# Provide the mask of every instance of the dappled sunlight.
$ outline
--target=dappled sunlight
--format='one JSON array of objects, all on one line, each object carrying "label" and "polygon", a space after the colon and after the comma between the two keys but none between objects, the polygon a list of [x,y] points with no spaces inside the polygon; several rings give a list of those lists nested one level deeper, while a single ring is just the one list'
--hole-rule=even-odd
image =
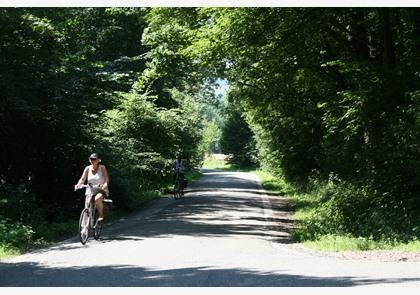
[{"label": "dappled sunlight", "polygon": [[248,173],[214,172],[205,172],[203,179],[187,188],[185,197],[177,201],[171,202],[162,210],[156,212],[146,219],[143,226],[139,226],[123,221],[113,227],[111,233],[118,233],[118,237],[133,236],[145,238],[176,236],[205,237],[230,237],[235,236],[253,238],[287,243],[291,243],[290,233],[293,228],[293,221],[291,217],[290,209],[287,204],[279,203],[272,203],[271,206],[277,215],[267,215],[262,199],[265,192],[259,189],[257,180]]},{"label": "dappled sunlight", "polygon": [[[260,190],[256,179],[245,173],[207,172],[202,179],[188,187],[185,197],[178,200],[166,199],[164,207],[144,216],[142,212],[129,218],[125,218],[109,227],[104,227],[103,236],[99,241],[88,242],[88,247],[98,248],[106,252],[106,244],[118,243],[125,247],[150,248],[160,249],[159,260],[174,262],[173,258],[167,256],[168,251],[165,247],[161,248],[160,244],[164,242],[179,248],[185,242],[188,246],[188,251],[180,253],[178,249],[179,257],[189,257],[191,251],[197,253],[201,251],[201,239],[212,239],[209,245],[215,248],[216,238],[223,245],[232,244],[231,238],[242,240],[242,244],[250,243],[245,240],[268,244],[268,242],[287,244],[293,243],[290,237],[293,225],[288,207],[283,205],[277,206],[273,202],[272,207],[277,211],[281,211],[284,207],[286,216],[276,216],[266,213],[262,200],[265,191]],[[231,248],[232,256],[237,253],[236,248]],[[115,262],[120,261],[124,258],[116,258]],[[236,247],[241,247],[239,243]]]},{"label": "dappled sunlight", "polygon": [[[293,247],[287,248],[292,241],[290,235],[294,225],[289,206],[281,198],[266,196],[253,176],[218,172],[205,175],[200,181],[192,184],[183,198],[176,200],[166,198],[159,200],[159,206],[153,206],[105,227],[99,241],[91,240],[84,246],[72,239],[44,250],[27,254],[6,263],[0,263],[0,273],[9,275],[0,277],[0,286],[175,286],[233,286],[240,287],[263,286],[339,286],[420,284],[420,279],[409,275],[391,276],[369,275],[369,270],[364,276],[360,275],[358,263],[336,261],[336,271],[330,271],[332,260],[326,261],[322,258],[305,253],[297,252]],[[401,274],[403,265],[395,265]],[[281,251],[273,245],[283,245]]]}]

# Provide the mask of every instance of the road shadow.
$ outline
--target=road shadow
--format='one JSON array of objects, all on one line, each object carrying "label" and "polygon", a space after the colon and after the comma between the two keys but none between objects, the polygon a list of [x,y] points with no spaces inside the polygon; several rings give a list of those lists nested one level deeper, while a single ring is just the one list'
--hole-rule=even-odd
[{"label": "road shadow", "polygon": [[[191,192],[179,200],[165,200],[162,207],[152,210],[147,214],[143,211],[106,227],[99,241],[90,241],[84,246],[77,243],[59,245],[45,250],[50,251],[73,250],[79,247],[90,247],[114,241],[140,241],[136,246],[141,246],[143,240],[150,238],[166,238],[178,235],[193,237],[248,237],[273,241],[286,244],[293,243],[290,234],[294,225],[287,202],[272,200],[271,206],[274,213],[269,215],[264,214],[265,206],[260,195],[255,193],[257,187],[246,181],[235,180],[223,184],[221,177],[214,182],[204,177],[204,182],[210,189],[212,185],[224,188]],[[368,278],[360,276],[320,276],[291,274],[291,270],[279,269],[274,272],[236,267],[217,267],[205,264],[193,267],[159,269],[129,265],[110,265],[96,266],[76,265],[69,267],[56,264],[50,267],[46,264],[30,262],[0,263],[0,287],[105,287],[109,286],[118,287],[270,287],[340,287],[385,284],[405,284],[420,283],[420,278]],[[194,185],[198,190],[201,186],[199,183]],[[101,249],[106,249],[107,245]]]},{"label": "road shadow", "polygon": [[181,235],[197,237],[211,237],[244,236],[274,241],[278,243],[290,244],[294,242],[291,237],[291,233],[294,229],[294,221],[292,217],[292,209],[288,202],[283,198],[272,197],[270,208],[276,214],[270,215],[265,214],[267,204],[263,203],[258,181],[246,179],[237,174],[229,172],[217,172],[211,171],[205,173],[200,181],[193,183],[183,198],[171,202],[162,209],[142,220],[141,226],[134,219],[128,219],[112,226],[109,233],[125,236],[144,238],[154,238]]},{"label": "road shadow", "polygon": [[46,267],[39,263],[25,263],[8,264],[0,263],[0,273],[9,272],[8,277],[0,276],[0,287],[130,287],[209,287],[213,286],[226,287],[340,287],[361,286],[381,284],[399,284],[420,282],[420,278],[383,278],[367,279],[363,277],[350,276],[342,277],[322,277],[286,274],[287,270],[280,270],[276,272],[267,272],[236,268],[218,268],[210,266],[170,269],[152,269],[144,267],[136,267],[129,265],[116,265],[102,266]]},{"label": "road shadow", "polygon": [[[219,172],[211,171],[205,173],[201,180],[192,184],[191,189],[184,197],[178,200],[168,200],[163,207],[144,217],[144,210],[132,215],[128,218],[124,218],[110,225],[105,225],[98,243],[106,243],[114,241],[135,240],[140,241],[149,238],[155,238],[179,235],[198,237],[246,236],[265,240],[269,239],[278,243],[290,244],[295,242],[291,239],[291,233],[295,227],[291,214],[292,210],[287,203],[271,202],[271,208],[276,214],[272,216],[264,215],[265,206],[262,201],[257,181],[244,179],[230,172]],[[31,253],[39,253],[51,251],[63,251],[75,249],[79,247],[89,247],[93,240],[89,240],[85,246],[80,245],[77,236],[50,247],[34,251]]]},{"label": "road shadow", "polygon": [[185,188],[185,193],[193,193],[208,192],[224,190],[225,191],[235,192],[242,193],[240,192],[252,193],[258,195],[263,195],[274,196],[278,197],[282,196],[282,192],[271,192],[263,190],[259,190],[255,189],[256,190],[248,189],[245,190],[241,189],[234,189],[214,188],[187,188],[186,190]]}]

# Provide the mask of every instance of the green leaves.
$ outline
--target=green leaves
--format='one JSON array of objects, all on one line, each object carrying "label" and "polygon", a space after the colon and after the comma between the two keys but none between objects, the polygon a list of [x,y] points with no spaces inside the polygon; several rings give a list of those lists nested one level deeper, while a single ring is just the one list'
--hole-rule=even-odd
[{"label": "green leaves", "polygon": [[[189,161],[191,167],[195,166],[200,160],[204,152],[200,148],[200,143],[202,139],[201,128],[201,122],[197,114],[198,110],[195,101],[174,90],[171,93],[174,99],[179,101],[180,107],[176,109],[167,109],[157,106],[154,102],[154,97],[148,94],[128,93],[122,93],[119,98],[120,104],[114,109],[108,111],[105,115],[105,120],[96,131],[103,141],[104,149],[109,150],[108,157],[109,165],[119,173],[113,175],[121,185],[126,177],[133,183],[128,186],[135,190],[144,190],[157,189],[163,187],[170,177],[175,159],[178,153],[182,153]],[[119,191],[123,206],[128,206],[129,192]]]},{"label": "green leaves", "polygon": [[[66,208],[76,208],[67,191],[63,193],[59,188],[68,187],[78,177],[87,153],[99,148],[107,157],[117,190],[129,200],[127,187],[157,189],[166,181],[171,161],[177,152],[183,152],[193,164],[199,163],[203,152],[212,148],[222,123],[221,100],[214,93],[216,81],[224,78],[231,86],[228,99],[232,107],[242,110],[229,112],[222,136],[225,150],[237,156],[235,162],[255,162],[254,139],[261,165],[283,173],[288,179],[305,180],[316,171],[316,178],[325,179],[332,172],[347,180],[372,184],[378,193],[389,192],[389,199],[404,199],[408,208],[419,210],[418,190],[419,130],[419,33],[418,11],[409,9],[343,8],[129,8],[10,9],[0,9],[0,83],[1,93],[0,116],[1,129],[0,180],[10,183],[24,183],[31,176],[29,190],[35,192],[38,203],[51,203],[57,194],[65,196],[59,204]],[[52,182],[57,189],[43,190],[45,182]]]},{"label": "green leaves", "polygon": [[228,161],[231,163],[236,164],[240,167],[248,167],[257,164],[256,155],[256,149],[253,134],[244,118],[240,108],[231,104],[226,111],[226,122],[222,129],[222,133],[220,143],[222,152],[228,156]]}]

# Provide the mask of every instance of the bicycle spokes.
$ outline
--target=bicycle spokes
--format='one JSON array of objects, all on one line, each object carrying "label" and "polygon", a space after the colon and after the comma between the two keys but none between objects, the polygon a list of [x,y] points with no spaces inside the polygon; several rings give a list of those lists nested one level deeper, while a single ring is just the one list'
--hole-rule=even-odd
[{"label": "bicycle spokes", "polygon": [[82,211],[79,222],[79,237],[82,244],[84,244],[87,242],[89,234],[89,226],[90,220],[89,211],[85,209],[85,210]]}]

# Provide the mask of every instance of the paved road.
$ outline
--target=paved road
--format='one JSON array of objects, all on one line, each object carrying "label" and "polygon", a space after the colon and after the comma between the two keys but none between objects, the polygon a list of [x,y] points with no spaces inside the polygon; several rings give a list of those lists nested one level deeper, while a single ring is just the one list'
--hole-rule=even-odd
[{"label": "paved road", "polygon": [[207,286],[270,286],[274,287],[303,286],[420,286],[420,262],[385,262],[341,259],[334,257],[327,257],[303,251],[292,242],[289,235],[293,225],[290,209],[285,201],[278,197],[267,195],[261,190],[256,176],[250,173],[230,172],[220,172],[208,170],[200,181],[192,185],[186,196],[180,200],[162,198],[140,212],[105,227],[103,240],[98,241],[90,240],[84,247],[75,239],[70,239],[47,249],[26,254],[0,263],[0,286]]}]

